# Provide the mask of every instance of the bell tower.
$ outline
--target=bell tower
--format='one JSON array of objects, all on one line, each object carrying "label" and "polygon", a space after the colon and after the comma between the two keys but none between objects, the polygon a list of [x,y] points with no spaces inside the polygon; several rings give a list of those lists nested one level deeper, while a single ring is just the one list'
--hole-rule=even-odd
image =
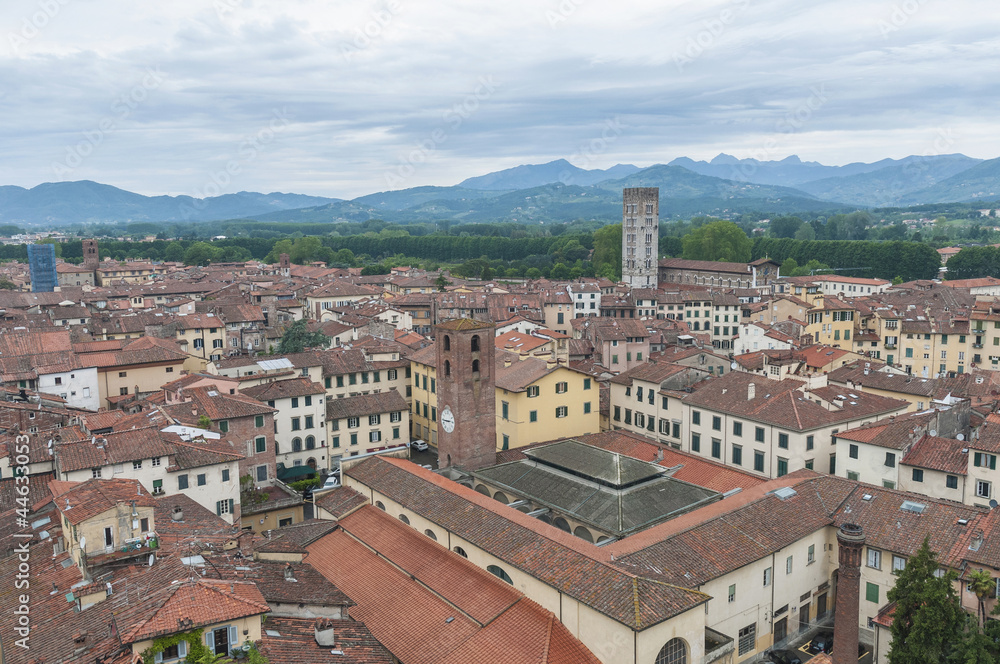
[{"label": "bell tower", "polygon": [[464,318],[447,321],[435,326],[438,418],[438,463],[440,468],[455,467],[468,471],[494,465],[496,461],[496,417],[494,369],[495,347],[495,327],[493,323]]}]

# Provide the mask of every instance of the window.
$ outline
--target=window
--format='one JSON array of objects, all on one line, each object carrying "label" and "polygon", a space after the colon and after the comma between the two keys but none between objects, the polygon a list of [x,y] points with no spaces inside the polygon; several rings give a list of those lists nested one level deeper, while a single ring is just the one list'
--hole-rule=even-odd
[{"label": "window", "polygon": [[946,487],[949,489],[958,489],[958,477],[953,475],[947,475],[946,478]]},{"label": "window", "polygon": [[502,419],[507,420],[509,419],[509,403],[505,401],[501,401],[501,415]]},{"label": "window", "polygon": [[[591,413],[591,402],[584,402],[583,406],[583,410],[584,414],[588,414]],[[653,420],[653,418],[650,418],[651,423]]]},{"label": "window", "polygon": [[119,394],[120,396],[124,396],[128,395],[128,387],[120,387],[119,390]]},{"label": "window", "polygon": [[408,518],[405,514],[400,514],[398,518],[402,522],[407,525],[411,524]]},{"label": "window", "polygon": [[537,410],[533,410],[529,412],[529,422],[537,422]]},{"label": "window", "polygon": [[728,591],[728,602],[731,603],[735,602],[736,596],[736,584],[730,584]]},{"label": "window", "polygon": [[[347,424],[348,428],[357,428],[359,425],[359,417],[348,417]],[[419,410],[419,402],[417,402],[418,408]]]},{"label": "window", "polygon": [[374,414],[369,416],[369,426],[376,426],[380,424],[381,419],[380,414]]},{"label": "window", "polygon": [[716,431],[721,431],[721,417],[717,416],[712,416],[712,429]]},{"label": "window", "polygon": [[220,420],[218,423],[220,433],[229,433],[229,424],[228,420]]},{"label": "window", "polygon": [[900,556],[894,555],[892,557],[892,572],[900,572],[904,570],[906,566],[906,559]]},{"label": "window", "polygon": [[568,407],[564,406],[556,407],[556,418],[563,418],[567,417],[568,413]]},{"label": "window", "polygon": [[121,372],[119,372],[118,375],[119,378],[123,378],[127,377],[127,372],[123,371]]},{"label": "window", "polygon": [[151,460],[151,465],[154,467],[159,467],[161,464],[161,457],[153,457]]},{"label": "window", "polygon": [[539,386],[529,386],[527,390],[527,397],[532,398],[539,396]]},{"label": "window", "polygon": [[291,430],[296,431],[301,429],[301,418],[297,417],[293,417],[291,420]]},{"label": "window", "polygon": [[742,657],[756,649],[756,622],[739,630],[738,635],[738,656]]},{"label": "window", "polygon": [[673,638],[665,644],[656,657],[654,664],[687,664],[687,648],[685,642],[679,638]]},{"label": "window", "polygon": [[621,421],[621,410],[620,406],[615,405],[614,408],[613,415],[613,419],[616,421]]},{"label": "window", "polygon": [[700,452],[700,434],[691,433],[691,448],[692,452]]},{"label": "window", "polygon": [[763,586],[767,587],[771,585],[772,567],[766,567],[763,572]]},{"label": "window", "polygon": [[867,556],[867,566],[874,569],[881,569],[881,551],[870,547],[869,546]]},{"label": "window", "polygon": [[813,449],[814,447],[814,437],[813,435],[809,435],[806,439],[806,447],[807,451]]},{"label": "window", "polygon": [[375,430],[370,432],[369,437],[369,442],[374,443],[381,441],[381,431]]},{"label": "window", "polygon": [[922,469],[914,468],[912,471],[912,478],[913,482],[921,483],[923,480],[924,474]]},{"label": "window", "polygon": [[815,562],[815,544],[811,544],[808,548],[807,553],[807,565],[811,564]]},{"label": "window", "polygon": [[849,457],[853,459],[859,459],[859,449],[858,445],[854,444],[850,444],[849,449]]},{"label": "window", "polygon": [[490,565],[485,569],[490,573],[511,585],[513,585],[513,582],[510,576],[501,568],[495,565]]},{"label": "window", "polygon": [[742,447],[738,445],[732,445],[731,460],[734,465],[742,465]]},{"label": "window", "polygon": [[877,604],[879,601],[879,589],[878,585],[867,581],[866,586],[866,597],[867,601],[872,602]]},{"label": "window", "polygon": [[700,425],[701,421],[701,413],[698,411],[692,411],[692,423],[695,425]]},{"label": "window", "polygon": [[733,423],[732,430],[734,436],[742,436],[742,422],[738,422],[734,421]]},{"label": "window", "polygon": [[188,480],[188,475],[184,474],[177,477],[178,486],[178,490],[183,490],[187,489],[189,485]]},{"label": "window", "polygon": [[761,427],[755,427],[755,441],[763,443],[765,440],[765,430]]},{"label": "window", "polygon": [[781,477],[788,474],[788,459],[780,458],[780,456],[777,460],[777,476]]},{"label": "window", "polygon": [[589,378],[585,378],[583,384],[583,389],[586,390],[590,390],[591,388],[591,379]]},{"label": "window", "polygon": [[721,440],[719,439],[713,438],[711,442],[711,453],[712,457],[717,459],[721,459]]},{"label": "window", "polygon": [[136,460],[138,461],[133,461],[133,470],[140,470],[142,467],[142,460]]},{"label": "window", "polygon": [[759,451],[754,451],[754,470],[758,472],[764,472],[765,466],[765,457],[764,453]]},{"label": "window", "polygon": [[333,435],[331,444],[333,448],[339,448],[340,446],[340,441],[339,436],[334,436]]},{"label": "window", "polygon": [[255,418],[255,426],[256,428],[260,428],[264,426],[264,421],[265,419],[263,415],[257,415]]},{"label": "window", "polygon": [[996,470],[996,455],[979,452],[974,452],[974,466],[988,468],[992,470]]},{"label": "window", "polygon": [[787,433],[778,433],[778,447],[784,449],[788,449],[789,445],[789,439]]},{"label": "window", "polygon": [[292,441],[292,452],[300,452],[302,449],[302,443],[301,438],[295,437]]},{"label": "window", "polygon": [[393,381],[397,379],[397,370],[395,369],[390,369],[387,373],[387,379],[391,381]]},{"label": "window", "polygon": [[568,390],[568,385],[565,381],[556,383],[556,394],[566,393]]},{"label": "window", "polygon": [[858,481],[859,479],[859,473],[855,471],[848,471],[847,473],[847,477],[849,480]]},{"label": "window", "polygon": [[786,559],[786,575],[791,574],[793,570],[793,556],[788,556]]},{"label": "window", "polygon": [[256,473],[257,481],[263,482],[267,481],[268,477],[267,466],[265,465],[261,465],[256,468]]},{"label": "window", "polygon": [[223,482],[226,482],[230,481],[230,473],[229,469],[223,469],[221,472],[221,477]]},{"label": "window", "polygon": [[262,436],[255,439],[255,449],[257,453],[261,453],[266,452],[266,438]]},{"label": "window", "polygon": [[207,483],[207,478],[206,474],[198,474],[196,477],[196,482],[197,486],[205,486]]},{"label": "window", "polygon": [[895,467],[895,454],[890,452],[886,453],[885,461],[884,465],[887,467]]},{"label": "window", "polygon": [[991,483],[986,481],[981,480],[977,480],[976,485],[976,497],[989,498],[991,493]]}]

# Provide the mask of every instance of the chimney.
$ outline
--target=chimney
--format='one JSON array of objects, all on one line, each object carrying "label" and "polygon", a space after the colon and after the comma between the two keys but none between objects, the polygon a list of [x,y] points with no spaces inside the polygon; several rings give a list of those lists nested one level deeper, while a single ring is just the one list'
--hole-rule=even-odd
[{"label": "chimney", "polygon": [[326,619],[321,618],[316,620],[314,627],[314,633],[317,644],[323,648],[335,646],[335,638],[333,622]]},{"label": "chimney", "polygon": [[755,399],[755,383],[749,383],[747,391],[747,401]]},{"label": "chimney", "polygon": [[842,524],[837,536],[839,548],[839,566],[835,612],[835,623],[837,627],[834,634],[833,664],[857,664],[857,651],[859,640],[859,609],[862,554],[865,538],[862,527],[855,524]]}]

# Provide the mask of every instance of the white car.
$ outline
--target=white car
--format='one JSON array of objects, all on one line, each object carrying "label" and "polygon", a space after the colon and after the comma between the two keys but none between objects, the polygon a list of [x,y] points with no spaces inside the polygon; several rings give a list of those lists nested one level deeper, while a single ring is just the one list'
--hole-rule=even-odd
[{"label": "white car", "polygon": [[416,440],[410,443],[411,449],[422,452],[428,451],[429,447],[427,443],[423,440]]},{"label": "white car", "polygon": [[340,487],[341,485],[338,477],[334,475],[331,475],[326,478],[326,480],[324,484],[320,490],[323,491],[331,489]]}]

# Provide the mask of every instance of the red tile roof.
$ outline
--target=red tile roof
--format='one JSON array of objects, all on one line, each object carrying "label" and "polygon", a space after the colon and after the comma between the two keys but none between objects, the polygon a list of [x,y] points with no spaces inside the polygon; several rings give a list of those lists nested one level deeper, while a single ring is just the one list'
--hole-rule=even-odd
[{"label": "red tile roof", "polygon": [[901,460],[901,464],[921,468],[940,471],[956,475],[966,475],[969,465],[969,448],[967,442],[953,439],[925,436],[918,440]]}]

